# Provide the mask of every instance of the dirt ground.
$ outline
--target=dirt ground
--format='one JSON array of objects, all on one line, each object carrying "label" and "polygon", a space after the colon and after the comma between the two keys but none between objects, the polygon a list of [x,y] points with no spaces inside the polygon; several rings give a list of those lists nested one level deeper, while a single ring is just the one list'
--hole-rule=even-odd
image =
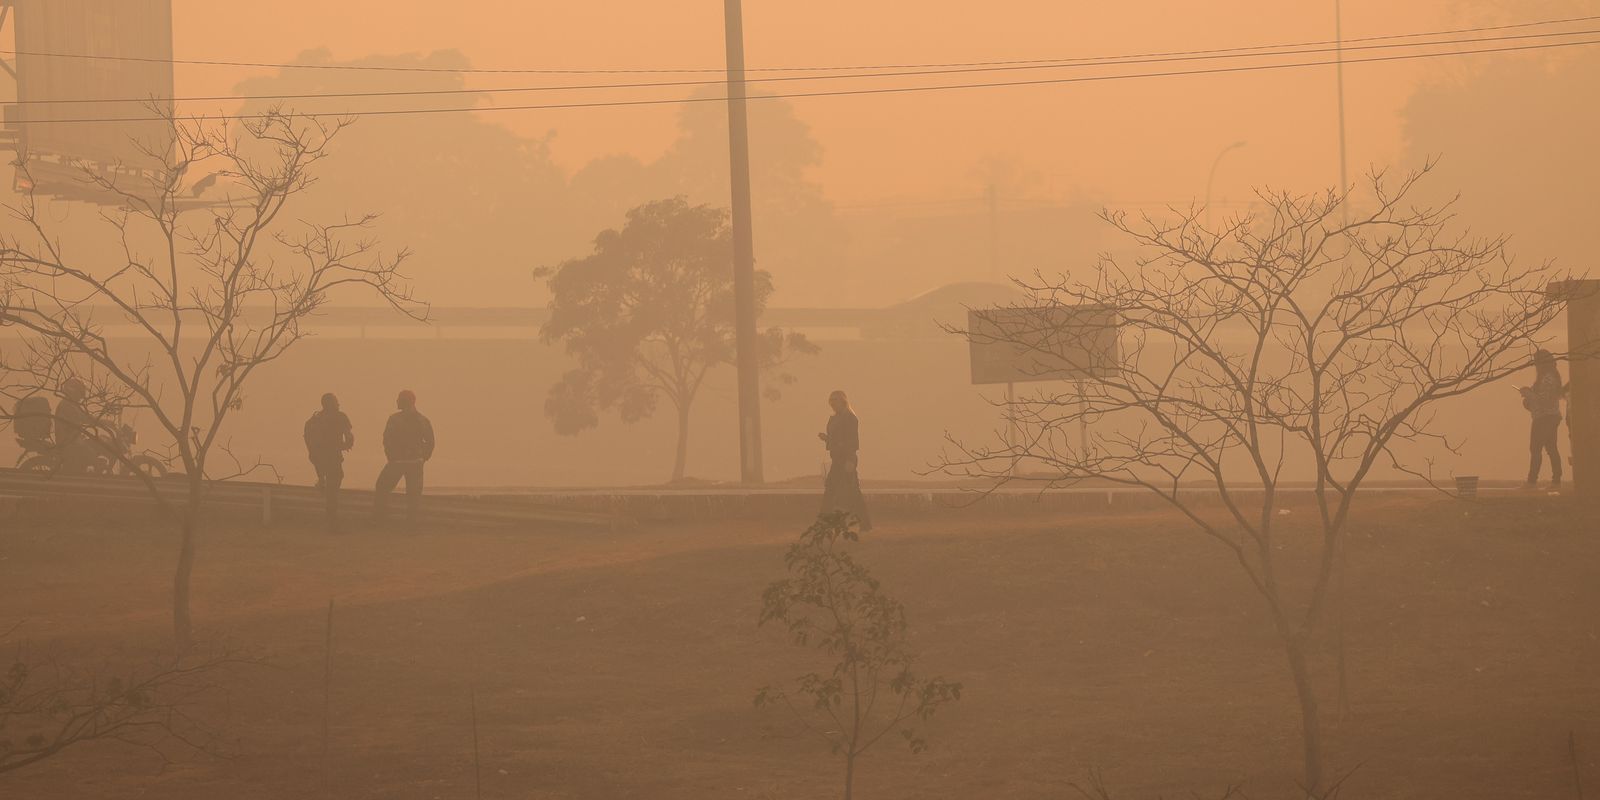
[{"label": "dirt ground", "polygon": [[[310,527],[219,525],[204,538],[196,575],[196,616],[205,639],[247,649],[266,663],[234,669],[200,714],[226,734],[224,759],[178,752],[170,765],[124,745],[91,745],[0,779],[0,798],[474,798],[471,698],[476,695],[483,798],[657,798],[661,799],[838,797],[842,765],[783,713],[753,707],[754,692],[817,666],[776,631],[756,628],[762,587],[783,575],[782,555],[796,524],[653,525],[626,532],[357,529],[333,538]],[[860,547],[860,557],[907,607],[924,670],[964,682],[964,700],[933,721],[921,756],[888,739],[862,763],[857,798],[1066,798],[1097,769],[1118,798],[1213,796],[1238,783],[1254,798],[1290,797],[1299,768],[1298,718],[1283,656],[1258,600],[1226,552],[1168,514],[990,518],[971,514],[886,521]],[[1358,512],[1350,554],[1346,619],[1350,709],[1338,714],[1330,635],[1318,658],[1333,769],[1352,770],[1344,798],[1577,798],[1569,736],[1587,789],[1600,792],[1600,518],[1560,498],[1522,497],[1480,502],[1387,499]],[[157,524],[80,522],[0,525],[0,625],[35,650],[118,658],[159,648],[168,636],[168,594],[175,539]],[[324,619],[334,599],[330,790],[325,792],[321,744]],[[1295,562],[1311,545],[1306,533],[1284,535],[1284,558]],[[1286,523],[1306,523],[1310,509],[1294,508]]]}]

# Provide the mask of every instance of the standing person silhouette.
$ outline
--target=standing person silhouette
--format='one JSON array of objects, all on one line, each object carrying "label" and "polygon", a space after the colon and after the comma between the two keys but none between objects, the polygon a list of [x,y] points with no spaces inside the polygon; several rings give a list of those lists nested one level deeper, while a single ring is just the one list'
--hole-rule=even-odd
[{"label": "standing person silhouette", "polygon": [[1554,355],[1541,348],[1535,354],[1533,361],[1536,372],[1535,382],[1530,386],[1520,389],[1524,406],[1531,414],[1530,445],[1530,464],[1525,488],[1537,487],[1543,454],[1549,454],[1551,478],[1550,489],[1555,490],[1560,488],[1563,470],[1559,445],[1559,427],[1562,419],[1560,401],[1566,391]]},{"label": "standing person silhouette", "polygon": [[340,410],[338,399],[332,392],[321,397],[321,408],[305,422],[303,433],[309,459],[317,473],[317,486],[324,494],[325,512],[330,531],[337,532],[339,528],[338,515],[339,494],[344,476],[343,463],[344,453],[354,447],[353,427],[347,415]]},{"label": "standing person silhouette", "polygon": [[433,455],[435,444],[434,432],[430,421],[416,410],[416,394],[410,390],[402,390],[397,397],[398,411],[389,418],[383,434],[384,451],[388,462],[377,479],[374,500],[374,514],[380,521],[386,517],[388,497],[401,478],[405,478],[408,521],[414,524],[418,518],[423,487],[424,464]]},{"label": "standing person silhouette", "polygon": [[836,390],[829,395],[828,404],[834,412],[827,424],[827,431],[818,435],[830,453],[830,466],[826,479],[821,511],[825,514],[834,511],[845,511],[854,516],[863,532],[870,531],[873,527],[863,494],[860,488],[858,471],[859,421],[843,391]]}]

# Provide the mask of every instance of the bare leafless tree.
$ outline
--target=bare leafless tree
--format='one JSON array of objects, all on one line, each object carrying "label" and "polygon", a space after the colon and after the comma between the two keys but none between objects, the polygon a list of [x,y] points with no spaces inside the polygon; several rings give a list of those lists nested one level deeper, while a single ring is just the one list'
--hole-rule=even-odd
[{"label": "bare leafless tree", "polygon": [[[201,511],[211,483],[250,471],[231,455],[226,436],[228,415],[241,407],[249,381],[259,367],[282,358],[306,333],[302,326],[334,292],[370,291],[404,315],[423,319],[427,309],[414,301],[400,269],[407,253],[384,257],[365,232],[374,217],[362,216],[330,224],[290,221],[286,214],[293,200],[315,184],[314,170],[346,123],[273,111],[238,128],[204,120],[169,119],[173,129],[171,151],[147,152],[150,164],[110,171],[82,164],[84,190],[102,197],[101,219],[121,244],[119,257],[106,259],[94,247],[65,243],[51,231],[49,204],[30,194],[8,209],[13,220],[0,235],[0,324],[19,332],[22,342],[0,362],[11,395],[54,391],[70,376],[90,384],[101,406],[144,410],[156,421],[183,476],[183,490],[172,497],[145,475],[147,487],[180,528],[181,542],[174,583],[173,622],[178,647],[191,644],[190,583]],[[187,187],[198,180],[226,187],[224,202],[198,205]],[[125,328],[116,339],[107,333],[110,324]]]},{"label": "bare leafless tree", "polygon": [[[1354,500],[1376,471],[1394,469],[1426,477],[1428,457],[1456,446],[1432,425],[1435,406],[1525,369],[1562,302],[1546,291],[1555,276],[1553,266],[1514,264],[1503,238],[1482,238],[1458,231],[1449,208],[1417,208],[1407,198],[1427,169],[1398,180],[1372,175],[1373,209],[1342,222],[1344,194],[1259,193],[1266,210],[1236,217],[1214,231],[1203,224],[1204,210],[1174,211],[1171,220],[1106,213],[1104,219],[1141,246],[1144,254],[1131,267],[1108,256],[1087,280],[1036,278],[1020,281],[1035,305],[1056,313],[1004,315],[1014,322],[967,334],[1032,355],[1042,375],[1062,368],[1087,370],[1083,393],[1044,391],[1003,405],[1023,434],[1009,443],[975,445],[952,442],[942,467],[955,474],[985,478],[989,486],[1036,480],[1046,489],[1091,479],[1152,491],[1233,555],[1250,584],[1265,602],[1290,667],[1303,722],[1305,788],[1314,796],[1326,787],[1318,695],[1308,659],[1330,603],[1331,585]],[[1286,580],[1279,540],[1281,488],[1295,480],[1308,481],[1316,512],[1315,560],[1307,582]],[[1111,310],[1120,326],[1118,353],[1096,363],[1079,363],[1087,330],[1071,330],[1071,306]],[[1079,425],[1087,421],[1096,433],[1083,440]]]},{"label": "bare leafless tree", "polygon": [[[1120,800],[1109,787],[1102,770],[1090,769],[1087,773],[1085,784],[1069,783],[1068,786],[1083,800]],[[1338,800],[1345,784],[1356,772],[1352,769],[1330,782],[1329,786],[1315,793],[1306,793],[1306,800]],[[1229,785],[1223,789],[1217,800],[1251,800],[1240,785]],[[1188,796],[1196,800],[1203,800],[1203,796],[1197,792],[1190,792]]]},{"label": "bare leafless tree", "polygon": [[[1091,768],[1087,773],[1084,786],[1076,782],[1067,784],[1083,800],[1119,800],[1109,787],[1102,770]],[[1230,785],[1218,796],[1216,800],[1248,800],[1241,788],[1235,785]],[[1193,800],[1201,800],[1202,796],[1197,793],[1191,793]]]},{"label": "bare leafless tree", "polygon": [[75,747],[94,742],[117,742],[150,751],[165,762],[176,752],[217,753],[218,732],[196,715],[199,705],[218,690],[217,680],[232,668],[258,662],[226,649],[193,658],[163,659],[134,667],[102,663],[90,667],[58,658],[32,656],[26,644],[16,644],[0,678],[0,776],[37,764]]}]

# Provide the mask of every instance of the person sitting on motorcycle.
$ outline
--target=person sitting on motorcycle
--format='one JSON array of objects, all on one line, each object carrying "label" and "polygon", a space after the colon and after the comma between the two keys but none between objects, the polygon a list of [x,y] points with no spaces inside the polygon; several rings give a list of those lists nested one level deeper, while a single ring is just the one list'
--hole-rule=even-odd
[{"label": "person sitting on motorcycle", "polygon": [[54,416],[55,429],[54,433],[55,445],[59,453],[63,471],[73,475],[86,472],[93,463],[97,452],[95,444],[100,423],[83,407],[88,392],[86,386],[79,378],[69,378],[61,386],[60,392],[63,398],[57,405]]}]

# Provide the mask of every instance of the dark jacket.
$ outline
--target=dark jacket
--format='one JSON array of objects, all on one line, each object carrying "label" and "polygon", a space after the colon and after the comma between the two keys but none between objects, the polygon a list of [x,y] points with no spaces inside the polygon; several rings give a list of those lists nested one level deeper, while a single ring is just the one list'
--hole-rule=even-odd
[{"label": "dark jacket", "polygon": [[854,459],[859,449],[859,422],[857,417],[850,409],[835,414],[828,420],[826,445],[831,457],[835,459]]},{"label": "dark jacket", "polygon": [[1534,418],[1547,417],[1560,417],[1560,399],[1564,391],[1559,373],[1553,372],[1544,372],[1537,377],[1533,385],[1525,391],[1525,406]]},{"label": "dark jacket", "polygon": [[435,445],[434,432],[430,421],[414,409],[406,409],[391,415],[384,430],[383,443],[386,456],[390,462],[426,461],[432,456]]},{"label": "dark jacket", "polygon": [[95,438],[96,422],[81,405],[74,401],[64,399],[56,406],[55,419],[55,444],[59,447],[65,447],[85,438]]},{"label": "dark jacket", "polygon": [[342,460],[342,452],[353,447],[353,427],[347,415],[341,411],[318,410],[305,423],[303,434],[308,453],[312,458],[319,459],[336,458]]}]

